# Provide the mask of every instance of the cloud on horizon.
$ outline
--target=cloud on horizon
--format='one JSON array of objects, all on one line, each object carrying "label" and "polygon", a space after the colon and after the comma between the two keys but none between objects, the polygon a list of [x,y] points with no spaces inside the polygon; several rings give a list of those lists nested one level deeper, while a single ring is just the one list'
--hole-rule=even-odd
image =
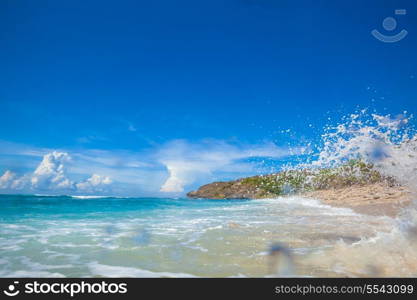
[{"label": "cloud on horizon", "polygon": [[232,172],[247,173],[253,170],[253,164],[246,162],[242,162],[242,160],[257,157],[264,157],[279,158],[290,155],[288,149],[281,148],[270,142],[259,145],[234,145],[224,141],[212,140],[208,140],[197,143],[190,143],[184,140],[175,140],[163,146],[157,154],[158,161],[166,167],[169,173],[169,177],[161,187],[160,192],[177,193],[184,192],[184,188],[189,185],[200,179],[207,179],[215,173],[220,172],[228,173]]},{"label": "cloud on horizon", "polygon": [[[7,167],[0,165],[0,169],[4,172],[0,177],[0,190],[7,192],[87,194],[101,194],[129,196],[140,195],[177,195],[183,193],[186,188],[193,188],[198,184],[203,184],[213,180],[223,180],[255,174],[260,166],[259,162],[250,161],[251,158],[269,158],[278,159],[295,154],[288,149],[276,146],[273,142],[266,142],[259,144],[244,144],[232,143],[220,140],[205,140],[193,143],[185,140],[174,140],[172,141],[143,151],[85,149],[81,150],[62,150],[40,148],[0,141],[0,145],[7,144],[0,153],[0,163],[6,161],[8,156],[17,155],[28,171],[18,174],[11,163]],[[33,159],[38,161],[34,166]]]},{"label": "cloud on horizon", "polygon": [[106,176],[101,176],[97,174],[94,174],[86,180],[78,183],[74,182],[67,177],[65,163],[69,162],[71,158],[68,153],[54,151],[43,156],[43,158],[33,173],[27,173],[20,177],[16,174],[9,170],[6,170],[4,174],[0,177],[0,189],[15,190],[15,191],[28,190],[42,192],[57,192],[61,191],[66,192],[79,192],[84,191],[90,193],[105,191],[108,185],[112,183],[111,179]]}]

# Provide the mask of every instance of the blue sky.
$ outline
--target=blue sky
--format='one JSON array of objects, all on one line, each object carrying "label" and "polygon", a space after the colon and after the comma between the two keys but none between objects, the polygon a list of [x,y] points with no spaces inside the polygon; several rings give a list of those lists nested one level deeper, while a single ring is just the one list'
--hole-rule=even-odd
[{"label": "blue sky", "polygon": [[[73,193],[110,193],[134,195],[162,195],[167,180],[171,177],[172,193],[181,193],[208,181],[234,178],[267,171],[257,160],[271,159],[278,162],[290,159],[288,144],[303,147],[308,141],[317,140],[325,124],[366,106],[383,114],[417,113],[417,1],[270,1],[266,0],[192,1],[44,1],[2,0],[0,4],[0,147],[0,175],[9,170],[20,178],[37,169],[46,155],[55,151],[69,155],[50,155],[45,161],[55,164],[45,173],[43,192],[57,192],[50,181],[65,173]],[[378,41],[369,33],[374,29],[384,32],[381,21],[390,16],[397,18],[398,27],[393,34],[404,28],[410,33],[404,40],[391,44]],[[95,179],[101,188],[79,191],[74,186],[87,182]],[[394,9],[407,9],[407,15],[394,15]],[[114,187],[102,187],[107,177]],[[292,136],[280,133],[291,128]],[[8,185],[7,192],[15,192]]]}]

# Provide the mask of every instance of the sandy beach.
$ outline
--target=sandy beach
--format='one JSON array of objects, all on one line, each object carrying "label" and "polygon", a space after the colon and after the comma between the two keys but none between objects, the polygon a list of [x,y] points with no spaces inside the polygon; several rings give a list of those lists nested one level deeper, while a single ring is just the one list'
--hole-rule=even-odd
[{"label": "sandy beach", "polygon": [[381,183],[374,183],[376,184],[358,185],[342,188],[321,190],[304,193],[302,196],[319,199],[325,203],[337,207],[348,207],[359,213],[382,216],[383,215],[393,217],[397,216],[401,209],[410,204],[411,200],[411,193],[407,188],[400,186],[391,186]]}]

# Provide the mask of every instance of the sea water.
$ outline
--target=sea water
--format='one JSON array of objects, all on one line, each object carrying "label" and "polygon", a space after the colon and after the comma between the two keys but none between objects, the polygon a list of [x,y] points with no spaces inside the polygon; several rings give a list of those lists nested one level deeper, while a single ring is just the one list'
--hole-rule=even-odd
[{"label": "sea water", "polygon": [[[417,133],[405,113],[397,116],[370,114],[363,110],[344,118],[342,123],[326,127],[317,146],[310,145],[311,152],[306,153],[307,159],[292,167],[322,168],[338,166],[352,159],[360,159],[373,165],[380,173],[393,178],[411,191],[411,204],[395,218],[358,214],[347,208],[338,208],[325,205],[318,200],[292,196],[258,200],[220,200],[153,198],[124,198],[75,196],[0,195],[0,276],[25,277],[31,276],[78,277],[241,277],[292,276],[417,276],[417,179]],[[274,243],[287,248],[291,258],[286,257],[290,272],[284,274],[277,268],[271,268],[273,256],[269,255],[269,250]]]},{"label": "sea water", "polygon": [[274,276],[268,268],[268,252],[271,245],[277,242],[287,246],[292,253],[295,267],[293,276],[343,276],[352,270],[344,272],[331,264],[324,266],[309,258],[334,248],[340,243],[351,245],[382,232],[390,232],[394,220],[388,217],[365,216],[344,208],[336,208],[325,205],[316,200],[297,197],[257,200],[219,200],[152,198],[111,198],[21,195],[0,195],[0,277],[28,277],[33,276],[78,277],[243,277]]}]

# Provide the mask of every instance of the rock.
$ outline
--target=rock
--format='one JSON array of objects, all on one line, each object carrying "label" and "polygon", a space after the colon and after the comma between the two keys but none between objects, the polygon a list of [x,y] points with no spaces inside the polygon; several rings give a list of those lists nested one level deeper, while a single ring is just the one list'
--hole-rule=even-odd
[{"label": "rock", "polygon": [[384,176],[374,169],[372,164],[367,164],[356,159],[338,167],[325,169],[299,169],[283,171],[279,173],[243,178],[226,182],[216,182],[201,186],[198,190],[189,192],[187,196],[191,198],[226,199],[248,199],[271,198],[284,195],[329,189],[335,189],[357,187],[369,184],[378,183],[385,183],[393,186],[397,183],[392,179]]},{"label": "rock", "polygon": [[257,191],[256,187],[247,184],[243,184],[241,178],[240,180],[225,182],[216,182],[202,186],[196,191],[188,192],[187,196],[191,198],[197,198],[220,199],[245,199],[258,198],[257,195],[258,191]]}]

